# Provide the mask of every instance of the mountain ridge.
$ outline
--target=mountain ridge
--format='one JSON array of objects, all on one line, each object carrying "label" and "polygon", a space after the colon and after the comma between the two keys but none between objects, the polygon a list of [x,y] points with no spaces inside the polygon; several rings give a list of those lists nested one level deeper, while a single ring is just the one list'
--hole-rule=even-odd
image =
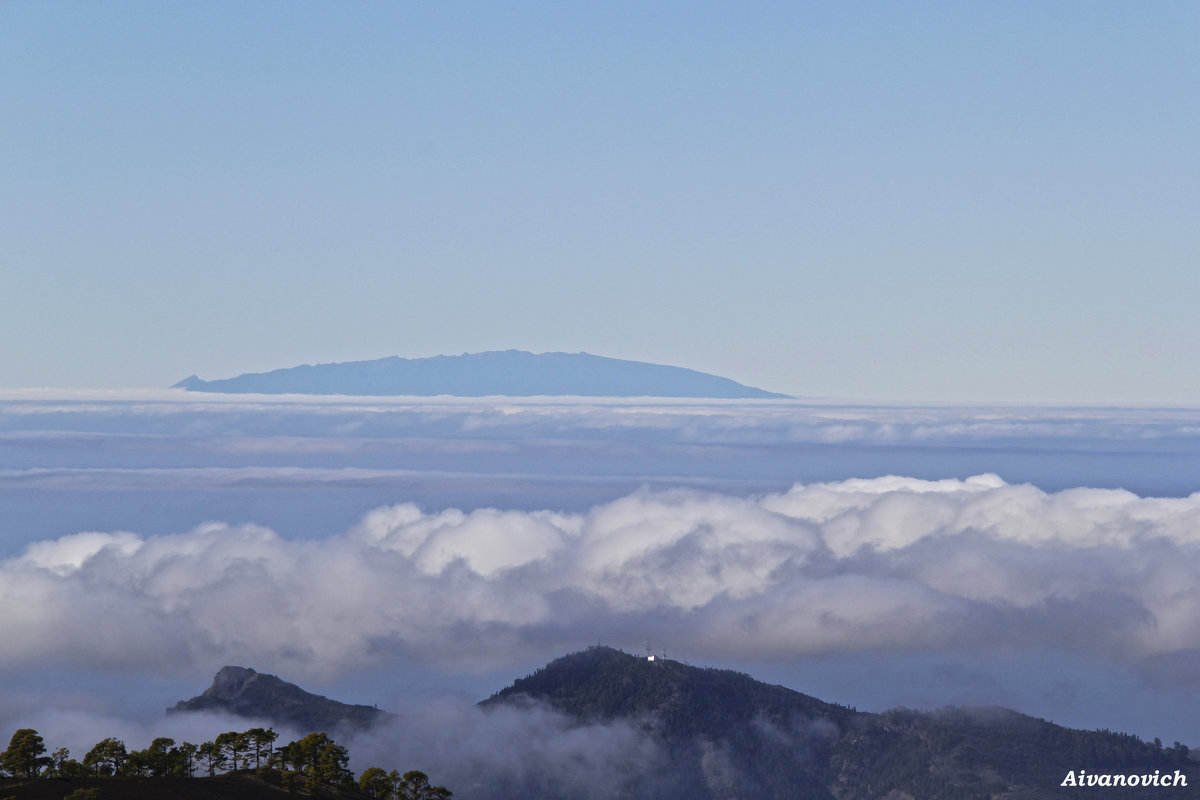
[{"label": "mountain ridge", "polygon": [[[1178,769],[1188,783],[1200,780],[1197,767],[1182,744],[1169,748],[1111,731],[1077,731],[1004,708],[950,708],[929,712],[901,708],[877,714],[825,702],[786,687],[764,684],[743,673],[691,666],[675,661],[634,656],[611,648],[596,646],[559,658],[484,700],[482,706],[543,702],[583,724],[625,720],[638,724],[652,743],[665,748],[673,773],[665,794],[642,776],[631,776],[633,796],[663,798],[811,798],[825,800],[985,800],[1075,797],[1079,787],[1062,786],[1068,772],[1083,770],[1090,774],[1172,775]],[[1161,787],[1121,788],[1121,798],[1161,797]]]},{"label": "mountain ridge", "polygon": [[[603,791],[646,800],[734,800],[739,797],[769,800],[1046,800],[1078,796],[1080,787],[1066,782],[1071,775],[1178,780],[1180,786],[1200,784],[1200,766],[1181,743],[1170,747],[1109,730],[1079,731],[1005,708],[948,708],[926,712],[899,708],[877,714],[827,702],[784,686],[763,683],[744,673],[631,654],[599,645],[557,658],[477,704],[485,713],[503,709],[557,713],[579,737],[628,735],[640,756],[637,763],[625,763]],[[360,729],[393,716],[369,707],[341,704],[248,668],[225,666],[202,696],[178,703],[173,710],[220,710],[268,719],[303,730]],[[536,754],[516,775],[485,773],[459,775],[463,796],[507,800],[560,796],[570,788]],[[1123,785],[1119,796],[1138,800],[1163,796],[1162,785]],[[347,708],[364,717],[347,726]]]},{"label": "mountain ridge", "polygon": [[686,368],[598,356],[587,353],[535,353],[511,350],[411,359],[392,356],[372,360],[296,366],[258,373],[247,373],[228,379],[202,380],[193,374],[171,387],[200,392],[278,394],[336,394],[356,396],[410,395],[415,396],[546,396],[673,397],[716,399],[790,399],[790,396],[747,386],[733,380]]}]

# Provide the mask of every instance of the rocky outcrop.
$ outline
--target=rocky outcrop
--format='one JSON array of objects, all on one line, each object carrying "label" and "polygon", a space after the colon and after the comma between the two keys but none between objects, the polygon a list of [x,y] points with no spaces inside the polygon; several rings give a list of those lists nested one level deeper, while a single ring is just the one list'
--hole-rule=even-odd
[{"label": "rocky outcrop", "polygon": [[178,703],[167,713],[199,712],[206,711],[228,713],[247,718],[267,720],[276,725],[306,732],[327,732],[363,729],[391,715],[371,706],[346,704],[310,693],[273,675],[259,673],[247,667],[225,666],[217,672],[211,685],[200,695]]}]

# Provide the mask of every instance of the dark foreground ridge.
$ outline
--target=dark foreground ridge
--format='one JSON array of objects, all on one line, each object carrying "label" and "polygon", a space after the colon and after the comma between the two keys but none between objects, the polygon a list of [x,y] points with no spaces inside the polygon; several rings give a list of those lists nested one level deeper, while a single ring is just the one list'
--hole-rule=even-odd
[{"label": "dark foreground ridge", "polygon": [[280,394],[334,394],[358,396],[410,395],[415,396],[548,396],[665,397],[728,399],[785,398],[789,396],[749,387],[729,379],[685,368],[603,357],[584,353],[534,353],[514,350],[411,359],[394,356],[375,360],[300,366],[261,373],[249,373],[227,379],[206,381],[192,375],[172,387],[204,392]]},{"label": "dark foreground ridge", "polygon": [[[675,661],[637,657],[603,646],[559,658],[485,701],[482,705],[544,703],[584,724],[631,720],[645,732],[647,749],[654,748],[663,756],[650,770],[628,776],[628,796],[667,798],[801,798],[849,800],[989,800],[1007,798],[1099,797],[1115,791],[1123,798],[1183,797],[1200,785],[1200,771],[1183,744],[1165,748],[1130,735],[1103,731],[1077,731],[1005,709],[945,709],[934,713],[898,709],[878,715],[830,704],[781,686],[767,685],[739,672],[694,667]],[[1188,788],[1153,786],[1147,788],[1095,789],[1061,786],[1070,771],[1091,774],[1181,776]]]},{"label": "dark foreground ridge", "polygon": [[[877,715],[834,704],[733,671],[694,667],[664,658],[651,660],[601,646],[558,658],[480,704],[513,737],[531,737],[531,748],[493,744],[518,762],[495,763],[469,746],[460,754],[451,753],[454,795],[466,800],[536,800],[548,798],[671,800],[1031,800],[1061,798],[1191,798],[1200,784],[1200,767],[1183,744],[1166,747],[1125,733],[1073,730],[1005,709],[894,710]],[[159,737],[146,750],[129,752],[119,739],[103,739],[79,761],[62,748],[51,753],[34,729],[17,730],[0,759],[0,800],[95,800],[99,798],[199,800],[218,797],[266,800],[288,794],[338,800],[448,800],[451,791],[431,784],[424,773],[367,768],[355,779],[346,749],[317,731],[278,747],[273,729],[253,728],[243,733],[227,732],[199,745]],[[278,719],[282,713],[296,719],[295,707],[320,708],[345,720],[345,709],[376,710],[338,703],[245,668],[226,667],[204,694],[175,708],[246,709],[254,716]],[[371,732],[372,737],[405,735],[384,725]],[[565,750],[556,756],[557,740],[587,747]],[[605,741],[620,747],[604,757]],[[548,724],[554,745],[539,732]]]},{"label": "dark foreground ridge", "polygon": [[201,800],[232,797],[236,800],[268,800],[299,795],[327,800],[452,800],[452,790],[431,784],[426,774],[416,769],[402,773],[374,766],[363,769],[357,779],[349,767],[350,753],[325,734],[314,732],[280,746],[274,729],[252,728],[244,732],[226,731],[199,745],[158,736],[147,749],[130,751],[122,740],[110,736],[100,741],[80,759],[72,758],[67,747],[57,747],[48,755],[45,741],[35,729],[26,728],[15,731],[6,750],[0,752],[0,798],[7,800]]},{"label": "dark foreground ridge", "polygon": [[299,795],[297,790],[271,784],[250,773],[209,777],[110,777],[74,778],[39,778],[26,780],[0,779],[0,798],[20,800],[130,800],[283,800],[300,796],[330,800],[363,800],[369,797],[366,793],[335,787],[304,788],[305,795]]},{"label": "dark foreground ridge", "polygon": [[211,711],[229,713],[246,718],[268,720],[274,724],[302,731],[346,731],[366,728],[392,716],[371,706],[346,704],[310,693],[273,675],[263,674],[246,667],[226,666],[217,672],[212,683],[201,695],[177,703],[168,713]]}]

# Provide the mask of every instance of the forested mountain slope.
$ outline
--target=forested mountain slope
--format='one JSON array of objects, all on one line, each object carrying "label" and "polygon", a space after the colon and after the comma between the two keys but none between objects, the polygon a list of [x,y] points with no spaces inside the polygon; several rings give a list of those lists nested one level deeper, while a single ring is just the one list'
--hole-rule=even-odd
[{"label": "forested mountain slope", "polygon": [[[1004,709],[948,709],[936,712],[898,710],[875,715],[827,703],[784,687],[763,684],[742,673],[693,667],[674,661],[633,656],[610,648],[595,647],[557,659],[485,701],[484,705],[544,702],[584,723],[622,719],[636,720],[652,743],[667,749],[674,774],[663,797],[737,798],[836,798],[843,800],[890,798],[1047,798],[1089,796],[1108,790],[1061,786],[1068,773],[1174,776],[1177,769],[1190,786],[1200,785],[1200,772],[1182,745],[1167,749],[1130,735],[1101,731],[1077,731]],[[1163,797],[1162,786],[1114,789],[1124,798]],[[663,790],[642,777],[630,776],[632,796],[649,796],[640,789]]]}]

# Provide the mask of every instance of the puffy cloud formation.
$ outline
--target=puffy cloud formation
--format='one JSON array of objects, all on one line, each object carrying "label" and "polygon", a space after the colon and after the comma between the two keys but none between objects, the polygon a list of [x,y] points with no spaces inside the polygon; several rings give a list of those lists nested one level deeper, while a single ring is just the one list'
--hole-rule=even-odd
[{"label": "puffy cloud formation", "polygon": [[[603,640],[621,644],[654,634],[692,658],[782,659],[829,653],[1065,649],[1123,663],[1163,663],[1200,650],[1200,498],[1144,498],[1123,491],[1076,489],[1052,493],[982,475],[962,480],[927,481],[898,477],[799,485],[783,493],[746,498],[692,490],[640,491],[579,513],[486,509],[427,512],[407,503],[375,509],[350,530],[321,540],[288,541],[267,528],[210,523],[181,534],[146,537],[127,532],[84,533],[31,543],[19,555],[0,562],[0,668],[59,663],[171,672],[237,662],[292,676],[332,675],[398,658],[493,669]],[[1176,670],[1174,681],[1194,673]]]}]

